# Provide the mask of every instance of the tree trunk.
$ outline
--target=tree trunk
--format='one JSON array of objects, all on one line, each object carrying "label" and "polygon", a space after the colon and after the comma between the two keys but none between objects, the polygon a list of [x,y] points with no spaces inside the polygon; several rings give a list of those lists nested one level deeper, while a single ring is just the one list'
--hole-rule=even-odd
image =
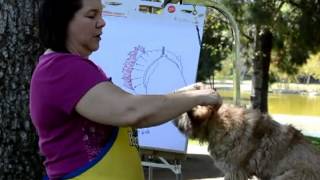
[{"label": "tree trunk", "polygon": [[254,109],[258,109],[262,112],[268,112],[268,91],[269,73],[269,69],[271,60],[271,56],[272,42],[273,36],[269,29],[265,28],[266,29],[261,29],[257,27],[255,43],[255,56],[253,60],[253,76],[252,83],[253,87],[251,97],[252,106]]},{"label": "tree trunk", "polygon": [[311,75],[308,75],[307,78],[307,84],[310,84]]},{"label": "tree trunk", "polygon": [[28,102],[29,100],[29,84],[34,66],[39,53],[41,50],[38,37],[37,19],[36,15],[39,4],[38,0],[0,0],[0,180],[41,179],[43,170],[40,157],[38,153],[37,138],[29,116]]}]

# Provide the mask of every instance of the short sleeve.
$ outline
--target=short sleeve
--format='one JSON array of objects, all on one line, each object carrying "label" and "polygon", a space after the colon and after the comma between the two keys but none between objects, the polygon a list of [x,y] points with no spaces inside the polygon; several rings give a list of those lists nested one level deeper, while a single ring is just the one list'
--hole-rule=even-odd
[{"label": "short sleeve", "polygon": [[109,80],[105,74],[92,62],[90,60],[84,59],[78,56],[69,56],[61,58],[55,59],[50,66],[49,70],[47,72],[51,74],[47,76],[50,80],[49,91],[53,94],[49,95],[51,104],[68,114],[70,114],[74,109],[79,100],[92,88],[99,83],[104,82]]}]

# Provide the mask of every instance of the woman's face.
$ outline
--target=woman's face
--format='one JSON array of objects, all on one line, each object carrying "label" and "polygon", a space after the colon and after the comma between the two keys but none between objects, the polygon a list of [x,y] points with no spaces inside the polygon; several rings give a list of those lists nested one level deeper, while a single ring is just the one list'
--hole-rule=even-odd
[{"label": "woman's face", "polygon": [[72,54],[76,54],[84,57],[88,57],[91,53],[99,48],[99,42],[101,39],[102,29],[105,25],[105,21],[102,18],[102,5],[100,0],[82,0],[82,8],[76,12],[73,18],[69,24],[67,31],[67,37],[66,44],[67,48]]}]

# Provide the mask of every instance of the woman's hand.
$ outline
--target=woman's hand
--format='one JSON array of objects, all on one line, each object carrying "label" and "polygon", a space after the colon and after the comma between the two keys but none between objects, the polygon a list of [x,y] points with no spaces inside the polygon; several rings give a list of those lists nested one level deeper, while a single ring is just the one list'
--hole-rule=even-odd
[{"label": "woman's hand", "polygon": [[205,89],[209,89],[209,86],[204,84],[205,83],[199,82],[192,84],[181,88],[174,91],[174,93],[178,92],[182,92],[190,90],[196,90]]},{"label": "woman's hand", "polygon": [[175,91],[174,93],[190,93],[196,95],[194,96],[199,96],[199,105],[205,106],[207,105],[211,106],[215,109],[218,110],[222,103],[223,102],[221,97],[218,92],[214,89],[212,89],[210,85],[207,85],[201,82],[198,82],[182,88],[181,88]]}]

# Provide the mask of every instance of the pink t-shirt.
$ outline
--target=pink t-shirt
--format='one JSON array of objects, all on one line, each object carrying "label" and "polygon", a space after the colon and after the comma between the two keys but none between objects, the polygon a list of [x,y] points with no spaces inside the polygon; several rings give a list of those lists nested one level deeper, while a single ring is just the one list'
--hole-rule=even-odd
[{"label": "pink t-shirt", "polygon": [[64,53],[51,53],[41,56],[32,76],[30,91],[30,108],[31,118],[39,137],[39,145],[41,154],[46,158],[44,164],[48,175],[50,179],[56,179],[82,166],[92,160],[107,141],[110,136],[112,126],[108,126],[96,123],[85,118],[78,114],[75,110],[75,106],[80,99],[90,89],[99,83],[106,81],[110,81],[104,73],[91,61],[76,55]]}]

